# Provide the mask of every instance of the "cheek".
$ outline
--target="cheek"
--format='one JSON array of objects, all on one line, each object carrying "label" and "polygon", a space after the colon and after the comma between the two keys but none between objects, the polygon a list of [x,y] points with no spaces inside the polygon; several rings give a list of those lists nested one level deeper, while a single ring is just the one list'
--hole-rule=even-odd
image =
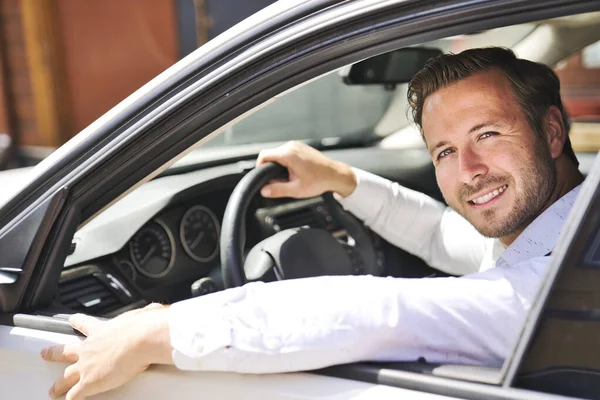
[{"label": "cheek", "polygon": [[507,174],[512,174],[516,171],[518,171],[519,167],[523,165],[523,155],[518,152],[512,151],[499,151],[492,154],[488,154],[485,156],[486,164],[490,172],[490,173]]},{"label": "cheek", "polygon": [[456,195],[457,191],[458,182],[456,178],[456,173],[451,170],[451,169],[444,166],[438,166],[436,169],[436,179],[439,187],[445,199],[452,199]]}]

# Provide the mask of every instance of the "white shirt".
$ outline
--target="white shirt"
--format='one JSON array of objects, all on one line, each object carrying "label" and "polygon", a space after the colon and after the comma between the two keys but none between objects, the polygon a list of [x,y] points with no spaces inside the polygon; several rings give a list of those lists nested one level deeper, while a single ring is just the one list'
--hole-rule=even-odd
[{"label": "white shirt", "polygon": [[169,324],[174,363],[180,369],[262,373],[310,370],[332,365],[361,361],[414,361],[423,356],[428,362],[500,366],[516,340],[543,276],[550,257],[544,256],[554,248],[579,189],[575,188],[547,209],[504,251],[498,241],[484,238],[466,221],[453,211],[429,197],[357,169],[358,185],[354,192],[340,202],[387,240],[426,260],[430,265],[454,274],[468,274],[461,277],[411,279],[365,276],[332,276],[264,283],[259,282],[172,304],[169,313]]}]

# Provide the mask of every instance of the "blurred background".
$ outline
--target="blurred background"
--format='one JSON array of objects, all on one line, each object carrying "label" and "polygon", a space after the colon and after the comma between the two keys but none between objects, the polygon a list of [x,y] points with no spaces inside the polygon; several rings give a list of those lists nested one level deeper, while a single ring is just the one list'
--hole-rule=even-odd
[{"label": "blurred background", "polygon": [[[3,0],[0,6],[0,151],[0,170],[35,164],[152,78],[218,34],[274,1],[270,0]],[[564,103],[572,118],[579,120],[600,121],[600,42],[587,48],[556,67],[562,83]]]},{"label": "blurred background", "polygon": [[10,143],[20,150],[20,154],[0,157],[0,169],[33,164],[61,145],[148,81],[213,37],[262,8],[274,2],[273,0],[1,0],[0,6],[0,133],[8,135],[0,137],[0,148],[6,148]]}]

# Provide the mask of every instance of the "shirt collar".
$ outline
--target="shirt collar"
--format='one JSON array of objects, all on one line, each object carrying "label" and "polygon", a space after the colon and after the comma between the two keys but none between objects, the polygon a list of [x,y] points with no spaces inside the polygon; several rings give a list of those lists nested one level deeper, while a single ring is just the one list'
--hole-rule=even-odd
[{"label": "shirt collar", "polygon": [[580,184],[555,202],[534,220],[501,255],[497,263],[498,266],[502,263],[509,266],[513,266],[520,262],[533,258],[545,256],[554,249],[563,229],[570,211],[575,201],[581,185]]}]

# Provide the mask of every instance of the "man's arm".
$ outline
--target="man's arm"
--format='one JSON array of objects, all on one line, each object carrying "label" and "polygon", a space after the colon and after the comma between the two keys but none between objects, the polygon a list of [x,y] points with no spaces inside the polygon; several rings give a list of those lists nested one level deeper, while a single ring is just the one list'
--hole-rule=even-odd
[{"label": "man's arm", "polygon": [[423,259],[431,266],[454,275],[463,275],[479,271],[486,247],[492,245],[492,239],[486,239],[467,221],[454,211],[445,205],[422,193],[403,187],[399,184],[359,169],[354,169],[357,183],[355,190],[347,197],[338,199],[343,206],[363,221],[374,231],[391,243]]},{"label": "man's arm", "polygon": [[406,188],[382,178],[328,158],[318,151],[302,143],[291,142],[280,147],[262,151],[257,160],[257,165],[269,161],[277,162],[289,169],[290,181],[270,183],[260,191],[266,197],[284,197],[305,198],[318,196],[327,191],[335,192],[343,205],[389,242],[425,260],[429,265],[454,275],[462,275],[478,271],[486,248],[492,244],[490,240],[483,237],[463,218],[439,202],[423,194]]},{"label": "man's arm", "polygon": [[511,268],[497,268],[484,272],[458,278],[401,279],[366,276],[322,277],[265,283],[254,283],[209,296],[192,299],[174,304],[169,311],[171,343],[174,349],[173,360],[180,369],[228,371],[247,373],[270,373],[307,370],[360,361],[414,361],[422,357],[432,363],[443,363],[500,366],[514,344],[538,287],[548,260],[542,257]]},{"label": "man's arm", "polygon": [[221,292],[176,303],[169,308],[164,307],[130,312],[109,321],[100,321],[90,317],[75,316],[70,320],[73,326],[89,337],[79,344],[52,347],[41,352],[44,359],[72,363],[49,393],[55,398],[69,391],[66,399],[79,399],[120,386],[154,363],[175,363],[179,369],[252,373],[270,373],[309,370],[358,361],[413,361],[423,357],[429,362],[494,366],[500,366],[518,337],[547,265],[549,257],[538,257],[509,268],[502,267],[458,278],[407,279],[364,276],[332,276],[264,283],[253,283]]}]

